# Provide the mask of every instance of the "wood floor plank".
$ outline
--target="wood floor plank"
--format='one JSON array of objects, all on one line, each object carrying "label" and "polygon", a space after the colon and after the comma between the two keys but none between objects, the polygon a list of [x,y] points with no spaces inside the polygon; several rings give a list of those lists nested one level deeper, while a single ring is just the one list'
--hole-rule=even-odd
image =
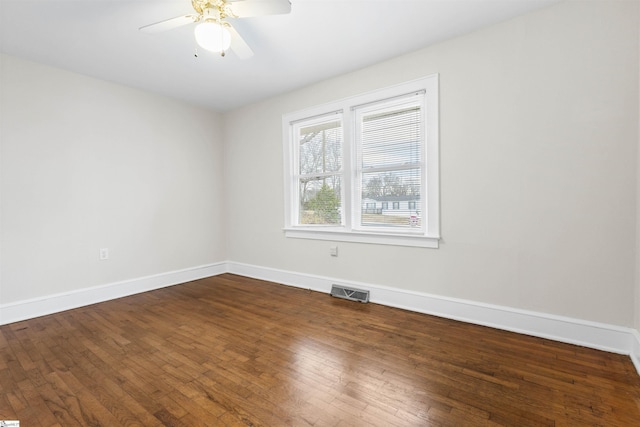
[{"label": "wood floor plank", "polygon": [[177,427],[244,426],[490,426],[640,426],[640,378],[628,357],[372,304],[358,304],[314,292],[228,274],[213,277],[0,327],[0,419],[18,419],[25,426],[173,426]]}]

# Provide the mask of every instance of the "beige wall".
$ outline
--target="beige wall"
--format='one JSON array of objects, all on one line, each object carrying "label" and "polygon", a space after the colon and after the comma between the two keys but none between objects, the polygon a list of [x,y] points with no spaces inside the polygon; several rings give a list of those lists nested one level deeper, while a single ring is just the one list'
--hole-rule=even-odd
[{"label": "beige wall", "polygon": [[[223,225],[220,209],[224,196],[222,182],[222,146],[220,117],[216,113],[178,103],[172,100],[3,55],[0,59],[0,245],[1,250],[0,287],[0,305],[207,264],[225,260]],[[109,247],[111,259],[98,262],[98,250]]]},{"label": "beige wall", "polygon": [[[226,178],[232,190],[227,194],[228,258],[232,261],[406,289],[625,326],[633,326],[636,258],[636,180],[638,137],[638,2],[585,2],[564,3],[426,49],[226,114],[224,120]],[[283,233],[283,176],[281,114],[434,73],[440,73],[441,228],[443,239],[440,249],[430,249],[339,243],[339,258],[329,257],[330,242],[284,238]]]}]

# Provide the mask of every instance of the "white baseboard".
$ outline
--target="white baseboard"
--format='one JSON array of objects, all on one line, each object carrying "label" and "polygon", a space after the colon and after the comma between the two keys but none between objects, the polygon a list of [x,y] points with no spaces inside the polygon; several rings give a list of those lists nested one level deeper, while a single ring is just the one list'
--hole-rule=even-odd
[{"label": "white baseboard", "polygon": [[370,301],[384,305],[495,328],[582,346],[630,356],[640,375],[640,334],[634,329],[566,317],[459,299],[451,298],[423,293],[320,276],[262,267],[232,262],[227,262],[228,272],[296,287],[329,293],[332,283],[370,291]]},{"label": "white baseboard", "polygon": [[49,296],[0,305],[0,325],[16,322],[58,312],[131,295],[221,274],[227,271],[226,262],[201,266],[154,275],[97,286],[66,293],[55,294]]},{"label": "white baseboard", "polygon": [[446,297],[388,287],[338,279],[233,262],[221,262],[213,264],[201,266],[108,284],[4,305],[0,305],[0,325],[16,322],[75,308],[217,275],[227,272],[296,287],[329,293],[333,284],[370,290],[370,302],[491,327],[616,353],[629,355],[640,375],[640,333],[634,329],[571,318],[460,299]]},{"label": "white baseboard", "polygon": [[640,375],[640,333],[636,330],[632,330],[632,342],[631,346],[630,357],[635,366],[635,367]]}]

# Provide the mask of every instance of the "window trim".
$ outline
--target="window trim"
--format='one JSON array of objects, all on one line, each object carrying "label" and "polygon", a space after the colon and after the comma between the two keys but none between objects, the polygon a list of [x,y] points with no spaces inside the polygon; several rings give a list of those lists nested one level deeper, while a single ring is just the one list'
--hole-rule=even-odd
[{"label": "window trim", "polygon": [[[353,242],[434,248],[438,248],[440,239],[439,174],[439,74],[434,74],[419,79],[297,111],[283,115],[282,122],[284,162],[284,231],[285,237]],[[367,104],[379,102],[405,96],[411,93],[421,91],[425,93],[425,161],[423,183],[424,205],[421,209],[426,219],[424,231],[407,230],[402,232],[381,230],[365,230],[352,226],[355,216],[352,210],[359,207],[350,205],[358,197],[351,197],[358,186],[356,179],[356,168],[353,162],[356,157],[356,148],[353,142],[354,133],[353,120],[349,118],[349,113],[354,109]],[[294,223],[293,212],[295,205],[295,180],[294,165],[296,165],[293,129],[295,123],[333,114],[343,115],[343,134],[345,138],[342,161],[344,170],[342,188],[343,206],[343,225],[298,225]]]}]

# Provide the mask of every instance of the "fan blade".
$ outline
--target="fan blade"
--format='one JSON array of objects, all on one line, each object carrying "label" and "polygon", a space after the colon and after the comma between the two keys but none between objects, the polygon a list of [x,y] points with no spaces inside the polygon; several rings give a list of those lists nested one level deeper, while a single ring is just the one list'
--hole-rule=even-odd
[{"label": "fan blade", "polygon": [[252,50],[236,30],[233,26],[229,25],[228,28],[231,35],[231,44],[230,49],[241,59],[247,59],[253,56],[254,54]]},{"label": "fan blade", "polygon": [[279,14],[288,14],[291,10],[291,4],[289,0],[239,0],[228,3],[233,13],[239,18],[261,16]]},{"label": "fan blade", "polygon": [[185,15],[183,16],[177,17],[165,20],[155,23],[144,26],[139,28],[139,30],[148,33],[155,33],[169,30],[185,25],[193,23],[199,15]]}]

